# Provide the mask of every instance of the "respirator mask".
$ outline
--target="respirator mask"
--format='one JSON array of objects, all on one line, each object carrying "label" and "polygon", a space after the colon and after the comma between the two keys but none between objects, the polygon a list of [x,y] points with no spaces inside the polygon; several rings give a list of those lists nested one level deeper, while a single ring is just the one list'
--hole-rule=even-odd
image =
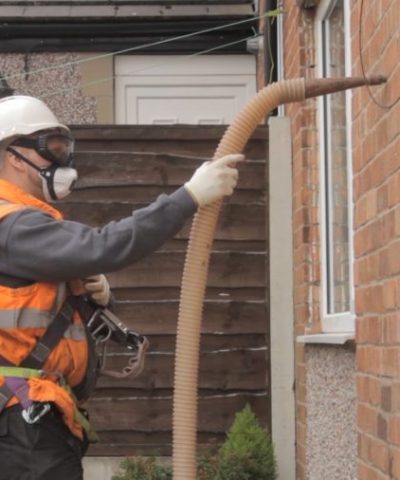
[{"label": "respirator mask", "polygon": [[[77,179],[78,175],[73,163],[73,154],[74,142],[70,135],[58,133],[45,133],[32,137],[19,137],[6,149],[11,152],[17,157],[37,170],[42,181],[42,189],[45,200],[51,202],[66,197],[71,191]],[[18,146],[33,149],[41,156],[52,163],[47,167],[39,167],[19,152],[11,147]]]}]

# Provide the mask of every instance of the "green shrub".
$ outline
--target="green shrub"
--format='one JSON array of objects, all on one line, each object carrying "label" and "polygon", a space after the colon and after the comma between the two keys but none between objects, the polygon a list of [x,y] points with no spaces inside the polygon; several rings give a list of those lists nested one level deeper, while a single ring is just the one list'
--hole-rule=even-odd
[{"label": "green shrub", "polygon": [[[272,441],[269,435],[259,424],[251,408],[247,405],[241,412],[237,413],[226,440],[219,450],[213,449],[205,450],[199,455],[197,469],[197,480],[276,480],[276,467]],[[140,457],[125,459],[121,464],[121,472],[117,475],[113,476],[111,480],[172,480],[172,468],[168,466],[158,466],[154,458],[144,459]]]},{"label": "green shrub", "polygon": [[218,453],[215,448],[208,448],[202,450],[198,457],[197,462],[197,480],[211,480],[215,478],[217,474],[219,463]]},{"label": "green shrub", "polygon": [[276,477],[276,465],[272,442],[269,435],[259,424],[251,408],[247,405],[243,410],[236,415],[235,419],[226,439],[219,452],[218,472],[214,480],[274,480]]},{"label": "green shrub", "polygon": [[120,472],[112,477],[112,480],[172,480],[172,468],[169,466],[163,466],[157,465],[155,458],[148,458],[137,457],[133,458],[128,458],[122,461],[120,467]]}]

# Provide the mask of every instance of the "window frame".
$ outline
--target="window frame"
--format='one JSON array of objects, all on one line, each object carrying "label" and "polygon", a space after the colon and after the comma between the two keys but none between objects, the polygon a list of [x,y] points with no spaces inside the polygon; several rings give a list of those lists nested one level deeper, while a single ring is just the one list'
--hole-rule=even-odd
[{"label": "window frame", "polygon": [[[323,333],[355,333],[355,310],[353,262],[354,264],[353,197],[352,147],[351,124],[352,117],[351,108],[351,90],[346,90],[345,95],[346,127],[347,184],[348,200],[348,206],[347,210],[349,230],[349,297],[350,311],[335,313],[328,313],[327,299],[329,286],[327,280],[328,265],[327,256],[327,228],[325,211],[327,207],[326,176],[326,164],[331,162],[329,152],[325,152],[326,131],[330,131],[330,116],[326,114],[330,104],[330,96],[318,97],[318,111],[317,115],[319,142],[320,190],[320,211],[321,257],[321,325]],[[321,0],[315,15],[315,30],[317,65],[317,77],[322,77],[324,70],[324,59],[326,62],[326,46],[323,41],[323,23],[329,16],[338,2],[342,1],[344,10],[345,62],[345,76],[351,76],[351,57],[350,8],[349,0]]]}]

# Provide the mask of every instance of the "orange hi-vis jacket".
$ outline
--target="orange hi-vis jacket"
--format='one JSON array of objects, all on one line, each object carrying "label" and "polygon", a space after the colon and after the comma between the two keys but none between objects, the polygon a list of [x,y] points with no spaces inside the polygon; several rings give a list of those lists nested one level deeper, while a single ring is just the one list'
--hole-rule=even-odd
[{"label": "orange hi-vis jacket", "polygon": [[[0,285],[0,354],[11,363],[18,366],[35,346],[37,341],[42,335],[53,320],[65,301],[67,294],[67,284],[38,282],[16,288]],[[85,377],[88,359],[88,347],[85,329],[79,314],[75,312],[70,325],[66,330],[63,337],[53,350],[42,368],[46,372],[42,378],[29,378],[29,397],[32,401],[43,402],[52,402],[62,414],[66,424],[74,435],[83,438],[82,427],[74,418],[75,405],[73,397],[63,388],[58,384],[57,379],[61,374],[71,387],[79,385]],[[62,214],[51,206],[39,200],[4,180],[0,180],[0,230],[2,220],[7,216],[22,209],[39,209],[50,215],[57,220],[62,220]],[[6,406],[10,406],[19,402],[14,395]],[[0,385],[4,385],[4,377],[0,377]]]}]

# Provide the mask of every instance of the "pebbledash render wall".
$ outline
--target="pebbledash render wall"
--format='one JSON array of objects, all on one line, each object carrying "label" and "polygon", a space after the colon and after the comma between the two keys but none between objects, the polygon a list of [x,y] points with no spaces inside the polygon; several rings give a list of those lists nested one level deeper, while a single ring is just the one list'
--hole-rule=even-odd
[{"label": "pebbledash render wall", "polygon": [[[390,109],[383,109],[374,104],[365,87],[352,92],[352,148],[354,223],[353,227],[356,330],[355,342],[346,346],[295,344],[296,382],[296,480],[379,480],[400,479],[400,102]],[[321,332],[320,303],[321,298],[319,200],[319,161],[316,100],[311,99],[302,103],[286,106],[286,113],[292,120],[293,173],[293,227],[295,336]],[[368,75],[382,73],[388,76],[388,85],[373,89],[377,99],[384,104],[392,103],[400,94],[400,2],[396,0],[375,0],[371,2],[364,1],[365,7],[363,54]],[[315,9],[300,9],[295,0],[284,0],[283,42],[285,78],[304,77],[313,79],[316,74],[316,47],[314,35]],[[351,7],[352,76],[361,76],[360,56],[358,47],[360,0],[352,0]]]},{"label": "pebbledash render wall", "polygon": [[113,123],[113,65],[111,56],[90,61],[86,60],[95,54],[55,53],[47,53],[11,54],[0,54],[0,72],[6,79],[10,87],[14,89],[14,94],[37,96],[47,103],[61,122],[68,124],[102,124]]}]

